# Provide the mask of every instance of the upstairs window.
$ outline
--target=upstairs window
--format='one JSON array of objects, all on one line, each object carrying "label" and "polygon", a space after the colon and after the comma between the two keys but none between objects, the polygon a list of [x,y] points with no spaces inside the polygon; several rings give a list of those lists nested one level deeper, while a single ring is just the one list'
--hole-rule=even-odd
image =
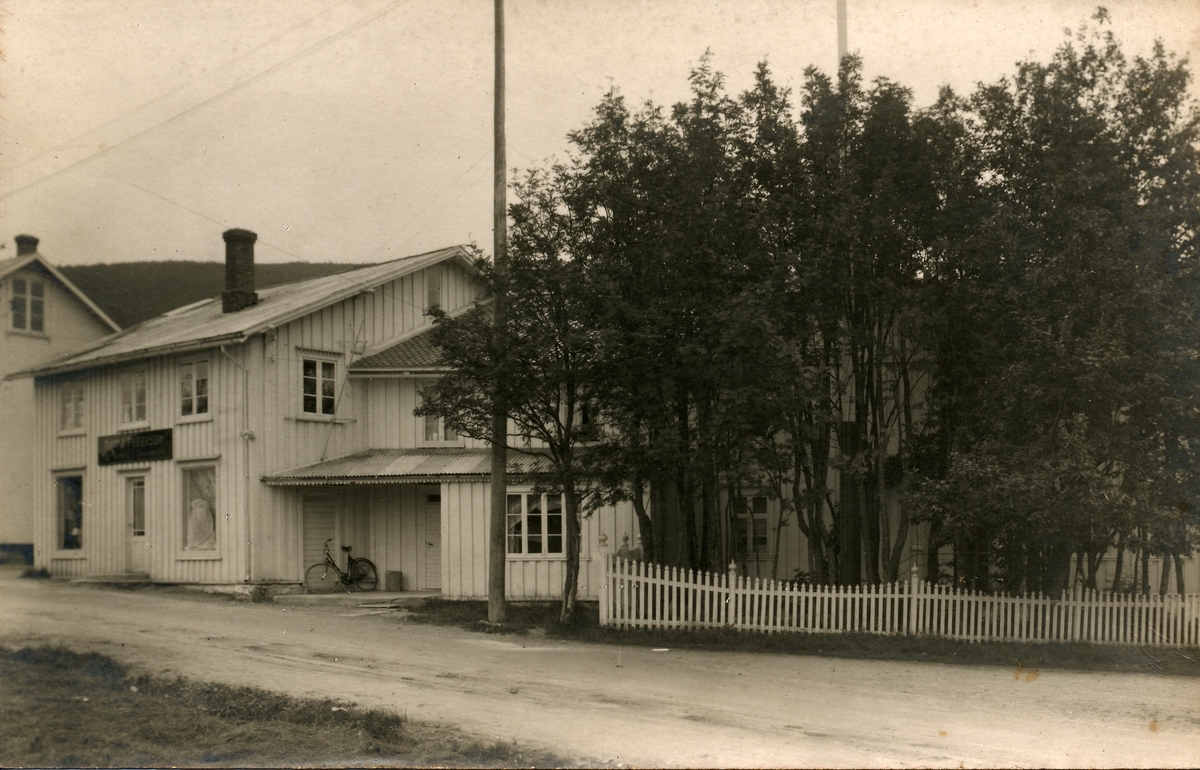
[{"label": "upstairs window", "polygon": [[205,415],[209,413],[209,362],[204,360],[180,364],[181,416]]},{"label": "upstairs window", "polygon": [[426,308],[440,307],[442,303],[442,293],[443,275],[440,267],[436,267],[425,270],[427,297]]},{"label": "upstairs window", "polygon": [[336,403],[336,362],[310,358],[303,358],[302,363],[302,411],[306,414],[334,416]]},{"label": "upstairs window", "polygon": [[121,424],[134,424],[147,422],[147,375],[145,369],[123,373],[119,378],[121,399],[121,407],[120,420]]},{"label": "upstairs window", "polygon": [[560,555],[564,553],[563,518],[563,498],[562,494],[529,492],[515,493],[510,492],[507,497],[507,553],[523,555]]},{"label": "upstairs window", "polygon": [[44,283],[40,281],[30,281],[23,278],[13,278],[12,283],[11,312],[12,329],[39,332],[44,332],[44,307],[45,297]]},{"label": "upstairs window", "polygon": [[750,498],[738,497],[734,499],[735,529],[734,536],[737,553],[745,555],[766,555],[768,551],[767,500],[766,496],[755,496]]},{"label": "upstairs window", "polygon": [[443,418],[435,415],[424,415],[424,441],[428,443],[458,442],[458,433],[446,424]]},{"label": "upstairs window", "polygon": [[84,427],[84,388],[82,382],[64,382],[59,385],[60,398],[59,431],[70,431],[79,430]]}]

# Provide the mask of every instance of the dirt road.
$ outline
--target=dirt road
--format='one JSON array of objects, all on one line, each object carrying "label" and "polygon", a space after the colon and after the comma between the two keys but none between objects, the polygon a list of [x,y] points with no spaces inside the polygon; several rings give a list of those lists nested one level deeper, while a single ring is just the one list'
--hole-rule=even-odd
[{"label": "dirt road", "polygon": [[290,694],[340,697],[367,706],[388,706],[418,719],[451,723],[488,738],[512,739],[590,762],[659,766],[1200,766],[1200,678],[1045,671],[1032,674],[994,668],[860,661],[759,654],[665,651],[558,642],[543,638],[490,636],[400,622],[395,615],[348,608],[302,608],[237,602],[178,590],[121,591],[18,578],[14,571],[0,571],[0,645],[50,643],[108,654],[138,672],[253,685]]}]

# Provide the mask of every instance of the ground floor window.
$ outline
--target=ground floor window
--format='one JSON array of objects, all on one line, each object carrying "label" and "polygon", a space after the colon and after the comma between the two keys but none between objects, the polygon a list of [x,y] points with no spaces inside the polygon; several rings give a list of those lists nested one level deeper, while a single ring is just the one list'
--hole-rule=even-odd
[{"label": "ground floor window", "polygon": [[82,548],[82,490],[83,478],[79,475],[73,476],[59,476],[55,480],[57,503],[58,535],[58,544],[61,549],[73,550]]},{"label": "ground floor window", "polygon": [[735,546],[738,553],[745,555],[764,555],[768,553],[767,499],[764,495],[752,497],[738,497],[734,499]]},{"label": "ground floor window", "polygon": [[212,466],[186,468],[182,470],[184,550],[216,550],[216,533],[217,511],[215,503],[215,481],[216,469]]},{"label": "ground floor window", "polygon": [[507,497],[507,553],[512,554],[547,554],[556,555],[564,553],[563,522],[563,495],[556,493],[510,492]]}]

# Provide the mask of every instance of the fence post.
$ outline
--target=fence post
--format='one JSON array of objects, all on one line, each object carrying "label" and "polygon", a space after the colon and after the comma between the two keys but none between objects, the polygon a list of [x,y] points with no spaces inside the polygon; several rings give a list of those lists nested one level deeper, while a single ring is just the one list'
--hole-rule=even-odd
[{"label": "fence post", "polygon": [[917,609],[918,571],[918,567],[914,558],[910,573],[909,599],[906,616],[906,622],[904,632],[905,635],[916,634],[917,626]]},{"label": "fence post", "polygon": [[605,555],[604,560],[603,578],[600,586],[599,599],[600,606],[599,619],[600,626],[608,625],[608,603],[609,583],[611,579],[611,555]]},{"label": "fence post", "polygon": [[732,614],[726,616],[726,622],[727,626],[731,622],[736,627],[740,619],[738,611],[739,595],[737,590],[738,570],[736,562],[731,560],[728,570],[728,582],[727,584],[729,593],[726,602],[726,612]]}]

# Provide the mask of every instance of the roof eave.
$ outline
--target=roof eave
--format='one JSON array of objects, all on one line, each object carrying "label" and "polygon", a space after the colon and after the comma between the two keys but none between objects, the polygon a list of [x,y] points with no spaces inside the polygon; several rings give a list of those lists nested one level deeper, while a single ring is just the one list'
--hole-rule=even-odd
[{"label": "roof eave", "polygon": [[31,376],[36,377],[50,376],[93,369],[133,361],[167,355],[192,352],[208,349],[225,344],[240,344],[248,341],[248,336],[241,333],[233,333],[214,337],[137,350],[126,353],[96,358],[85,361],[46,366],[9,375],[6,379],[12,379]]},{"label": "roof eave", "polygon": [[352,366],[349,370],[349,377],[354,378],[388,377],[417,376],[439,374],[444,374],[454,370],[448,366],[410,367],[388,367],[356,368]]}]

